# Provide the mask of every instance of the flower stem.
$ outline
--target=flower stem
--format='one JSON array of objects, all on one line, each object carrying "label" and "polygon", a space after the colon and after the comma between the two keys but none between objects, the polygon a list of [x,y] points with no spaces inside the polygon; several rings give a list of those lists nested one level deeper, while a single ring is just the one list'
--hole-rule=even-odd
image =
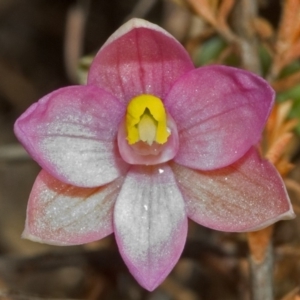
[{"label": "flower stem", "polygon": [[261,74],[261,69],[258,51],[258,42],[256,33],[254,29],[253,22],[257,16],[258,5],[256,0],[241,0],[237,1],[233,10],[233,28],[235,32],[239,38],[239,45],[241,55],[241,59],[242,67],[247,70],[251,71],[259,75]]},{"label": "flower stem", "polygon": [[272,236],[273,230],[273,226],[270,226],[264,229],[254,232],[250,232],[247,234],[249,247],[250,251],[250,255],[249,259],[251,280],[251,300],[273,300],[273,258]]},{"label": "flower stem", "polygon": [[[252,300],[273,300],[273,248],[272,241],[273,225],[264,229],[254,232],[248,233],[248,241],[250,252],[249,260],[250,270],[250,276],[251,296]],[[237,1],[233,13],[233,26],[240,40],[241,61],[244,68],[259,75],[261,74],[261,69],[258,51],[258,42],[255,30],[254,31],[253,20],[257,17],[258,11],[258,4],[256,0],[240,0],[242,1]]]}]

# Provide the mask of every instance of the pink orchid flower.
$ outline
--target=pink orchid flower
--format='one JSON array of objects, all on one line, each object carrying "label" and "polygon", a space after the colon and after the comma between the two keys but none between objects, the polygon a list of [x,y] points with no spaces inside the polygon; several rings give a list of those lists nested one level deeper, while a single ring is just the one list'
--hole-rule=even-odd
[{"label": "pink orchid flower", "polygon": [[186,51],[171,35],[161,28],[144,20],[133,19],[117,30],[100,49],[90,68],[87,85],[66,87],[50,93],[31,106],[15,123],[15,134],[33,158],[43,169],[36,179],[29,200],[24,237],[35,241],[57,245],[72,245],[92,242],[114,233],[121,254],[131,273],[142,286],[149,290],[155,289],[171,271],[181,255],[187,237],[187,218],[191,219],[200,224],[217,230],[237,232],[258,230],[279,220],[293,218],[293,211],[283,183],[275,168],[267,161],[261,158],[255,146],[260,140],[262,131],[274,101],[274,90],[261,78],[243,70],[218,65],[195,68]]}]

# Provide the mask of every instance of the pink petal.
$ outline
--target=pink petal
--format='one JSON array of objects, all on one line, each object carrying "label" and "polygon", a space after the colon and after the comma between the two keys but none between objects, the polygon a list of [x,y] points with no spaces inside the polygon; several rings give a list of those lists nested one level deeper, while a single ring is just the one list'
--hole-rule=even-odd
[{"label": "pink petal", "polygon": [[283,182],[273,165],[266,160],[261,159],[255,148],[251,148],[247,154],[241,159],[232,165],[225,168],[213,171],[197,171],[175,164],[173,166],[173,170],[186,202],[188,216],[196,222],[204,226],[223,231],[231,231],[235,232],[252,231],[260,229],[283,219],[293,218],[294,214],[290,201]]},{"label": "pink petal", "polygon": [[115,233],[120,252],[131,273],[142,286],[151,291],[157,287],[165,278],[176,264],[183,249],[186,238],[187,230],[187,221],[184,204],[181,194],[177,186],[172,172],[169,166],[164,164],[164,165],[144,167],[140,166],[133,166],[130,170],[126,178],[116,203],[114,213],[114,223]]},{"label": "pink petal", "polygon": [[125,107],[110,94],[96,87],[74,86],[61,89],[49,94],[33,105],[18,119],[15,125],[15,133],[31,156],[48,172],[55,177],[66,183],[84,187],[93,187],[105,184],[119,177],[127,166],[121,158],[118,152],[116,137],[119,123],[124,115]]},{"label": "pink petal", "polygon": [[111,183],[101,187],[95,188],[81,188],[72,186],[61,182],[50,175],[46,171],[42,170],[35,181],[30,197],[27,210],[27,216],[25,229],[23,233],[23,237],[34,241],[57,245],[72,245],[81,244],[98,240],[112,233],[113,232],[112,217],[113,207],[124,178],[119,178]]},{"label": "pink petal", "polygon": [[192,62],[184,48],[168,33],[160,27],[143,20],[137,19],[132,19],[117,30],[99,51],[94,60],[89,71],[88,84],[95,85],[107,90],[126,103],[136,95],[145,94],[152,94],[163,99],[170,88],[178,78],[190,70],[194,69]]},{"label": "pink petal", "polygon": [[260,140],[261,134],[274,100],[274,91],[262,78],[243,70],[222,66],[209,66],[200,68],[190,72],[181,78],[172,88],[165,101],[166,107],[176,122],[179,133],[180,147],[175,159],[178,164],[201,170],[211,170],[227,166],[243,156],[248,150]]}]

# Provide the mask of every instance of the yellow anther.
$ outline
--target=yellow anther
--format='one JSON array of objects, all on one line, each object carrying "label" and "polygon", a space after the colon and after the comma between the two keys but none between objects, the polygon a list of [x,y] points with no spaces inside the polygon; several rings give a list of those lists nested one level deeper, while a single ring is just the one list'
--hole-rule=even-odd
[{"label": "yellow anther", "polygon": [[126,119],[127,139],[129,144],[133,144],[139,141],[147,142],[150,146],[154,141],[160,144],[164,144],[167,140],[170,133],[167,128],[166,112],[163,104],[161,100],[157,97],[150,95],[144,94],[136,97],[131,100],[128,105],[127,110]]}]

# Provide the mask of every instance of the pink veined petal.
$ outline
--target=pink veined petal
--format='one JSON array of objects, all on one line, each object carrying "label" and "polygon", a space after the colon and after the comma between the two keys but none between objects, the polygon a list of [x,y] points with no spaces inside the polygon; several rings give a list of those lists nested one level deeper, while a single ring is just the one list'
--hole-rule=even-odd
[{"label": "pink veined petal", "polygon": [[179,164],[199,170],[211,170],[227,166],[239,159],[254,145],[260,140],[262,130],[269,114],[274,100],[274,92],[267,82],[261,78],[247,71],[225,66],[208,66],[191,71],[176,82],[165,100],[166,107],[176,122],[179,133],[180,147],[174,160]]},{"label": "pink veined petal", "polygon": [[134,96],[142,94],[152,94],[163,99],[175,81],[181,76],[194,68],[191,60],[187,53],[180,43],[168,33],[160,27],[143,20],[137,19],[132,19],[118,29],[104,45],[97,54],[90,68],[88,79],[88,84],[98,86],[107,90],[125,103],[131,100]]},{"label": "pink veined petal", "polygon": [[185,243],[187,232],[187,221],[183,199],[175,181],[172,171],[168,165],[164,164],[155,166],[133,166],[127,175],[117,200],[114,211],[114,227],[116,238],[120,252],[131,273],[142,286],[151,291],[155,289],[165,278],[170,272],[178,260],[181,254]]},{"label": "pink veined petal", "polygon": [[84,187],[93,187],[102,185],[114,180],[122,174],[127,167],[118,152],[116,137],[119,123],[124,115],[125,109],[124,105],[111,95],[96,87],[76,86],[60,89],[46,96],[29,108],[17,121],[15,125],[15,134],[33,158],[48,172],[55,177],[66,183]]},{"label": "pink veined petal", "polygon": [[110,183],[101,187],[95,188],[81,188],[72,186],[61,182],[50,175],[46,171],[42,170],[35,181],[28,203],[26,225],[22,237],[38,242],[59,245],[74,245],[81,244],[98,240],[112,233],[113,231],[113,223],[112,221],[113,207],[123,181],[123,176]]},{"label": "pink veined petal", "polygon": [[189,217],[196,222],[204,226],[218,230],[235,232],[254,231],[263,228],[280,220],[294,218],[293,210],[283,182],[280,176],[274,166],[266,160],[261,159],[255,148],[251,148],[244,157],[235,163],[227,167],[213,171],[197,171],[175,164],[173,166],[173,170],[186,202],[187,212]]}]

